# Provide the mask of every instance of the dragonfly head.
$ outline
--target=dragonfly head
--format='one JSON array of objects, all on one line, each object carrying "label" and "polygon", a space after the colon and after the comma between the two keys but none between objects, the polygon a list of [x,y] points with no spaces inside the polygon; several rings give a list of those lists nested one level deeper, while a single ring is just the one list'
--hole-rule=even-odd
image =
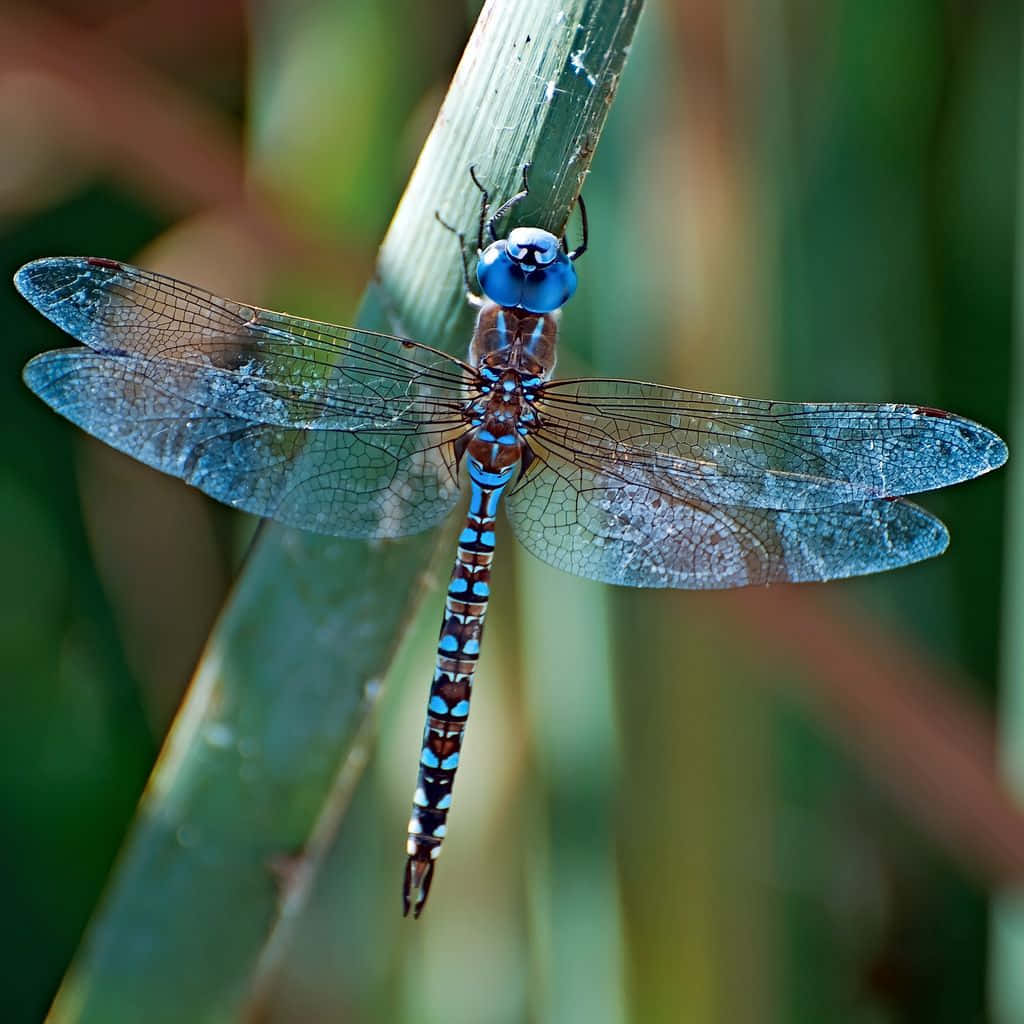
[{"label": "dragonfly head", "polygon": [[521,308],[532,313],[549,313],[561,307],[576,292],[577,278],[573,263],[555,235],[538,228],[518,227],[510,232],[508,238],[492,242],[480,255],[477,267],[477,279],[486,296],[501,306]]}]

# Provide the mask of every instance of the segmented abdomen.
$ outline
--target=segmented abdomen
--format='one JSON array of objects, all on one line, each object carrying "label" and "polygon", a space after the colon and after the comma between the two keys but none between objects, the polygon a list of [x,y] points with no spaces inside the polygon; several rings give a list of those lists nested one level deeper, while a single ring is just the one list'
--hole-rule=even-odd
[{"label": "segmented abdomen", "polygon": [[428,896],[433,870],[446,830],[446,821],[452,798],[452,790],[470,706],[471,693],[489,595],[490,576],[494,547],[494,514],[501,489],[486,492],[474,482],[470,511],[460,539],[457,555],[446,598],[444,615],[438,643],[436,666],[430,691],[419,770],[408,834],[406,872],[403,897],[406,914],[411,906],[417,918]]}]

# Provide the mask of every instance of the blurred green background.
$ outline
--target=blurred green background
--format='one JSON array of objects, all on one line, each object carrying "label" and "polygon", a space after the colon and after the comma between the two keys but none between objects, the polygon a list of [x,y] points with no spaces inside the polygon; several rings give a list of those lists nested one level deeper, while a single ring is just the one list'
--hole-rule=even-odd
[{"label": "blurred green background", "polygon": [[[396,919],[404,829],[439,613],[443,567],[387,681],[377,748],[261,1019],[271,1020],[1024,1022],[1012,911],[991,933],[992,902],[1022,876],[1024,828],[994,769],[997,729],[1011,770],[1024,743],[1014,730],[1020,614],[1007,505],[1011,469],[924,501],[951,527],[952,548],[941,560],[873,579],[740,595],[624,592],[564,577],[517,550],[507,529],[500,534],[495,590],[451,832],[427,914],[416,926]],[[953,409],[1009,436],[1012,406],[1021,12],[1018,2],[650,0],[586,185],[592,235],[579,292],[564,317],[562,366],[733,393],[802,400],[907,401]],[[320,318],[351,319],[385,229],[478,11],[444,2],[69,2],[0,4],[0,259],[5,275],[37,255],[91,254],[131,260],[227,294]],[[1,288],[0,457],[0,815],[6,902],[1,998],[5,1022],[41,1020],[75,949],[253,527],[193,492],[101,447],[52,414],[21,385],[20,368],[33,353],[65,343],[7,287]]]}]

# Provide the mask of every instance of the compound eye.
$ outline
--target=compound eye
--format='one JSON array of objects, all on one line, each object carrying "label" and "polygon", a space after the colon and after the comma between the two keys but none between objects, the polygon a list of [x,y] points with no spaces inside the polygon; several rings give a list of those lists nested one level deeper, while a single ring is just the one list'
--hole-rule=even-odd
[{"label": "compound eye", "polygon": [[500,240],[490,244],[479,257],[477,268],[477,279],[484,293],[488,298],[502,306],[514,307],[519,305],[522,291],[523,273],[518,262],[512,258],[507,249],[507,240]]},{"label": "compound eye", "polygon": [[575,269],[567,257],[563,255],[563,259],[555,261],[529,275],[524,279],[520,301],[522,308],[535,313],[548,313],[560,308],[575,293],[577,282]]},{"label": "compound eye", "polygon": [[549,313],[561,307],[576,290],[576,272],[567,254],[563,252],[554,236],[539,229],[517,228],[504,240],[499,240],[488,246],[480,256],[477,267],[477,279],[486,297],[501,306],[519,308],[535,313]]}]

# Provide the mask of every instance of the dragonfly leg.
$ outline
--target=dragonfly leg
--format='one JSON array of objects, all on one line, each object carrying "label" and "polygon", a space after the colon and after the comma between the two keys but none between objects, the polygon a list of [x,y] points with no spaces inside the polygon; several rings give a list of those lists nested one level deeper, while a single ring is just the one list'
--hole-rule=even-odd
[{"label": "dragonfly leg", "polygon": [[[478,232],[478,251],[483,251],[485,230],[493,242],[497,240],[497,223],[512,207],[527,197],[530,191],[528,177],[531,163],[524,163],[522,170],[522,185],[521,190],[501,204],[488,219],[489,207],[489,193],[476,176],[475,165],[469,169],[474,183],[480,191],[482,196]],[[581,194],[578,201],[582,223],[582,239],[580,245],[574,250],[569,251],[567,239],[563,234],[561,241],[563,249],[573,262],[587,250],[589,239],[589,227],[586,207]]]},{"label": "dragonfly leg", "polygon": [[[487,222],[487,232],[493,242],[498,240],[497,229],[497,222],[513,207],[529,195],[528,173],[531,167],[530,163],[524,163],[522,170],[522,187],[518,192],[503,203],[494,211]],[[470,169],[474,181],[481,190],[486,201],[488,195],[486,191],[476,178],[475,169]],[[486,214],[486,208],[482,212],[479,248],[483,250],[483,218]]]},{"label": "dragonfly leg", "polygon": [[484,302],[483,298],[474,292],[472,285],[466,253],[465,234],[443,219],[439,211],[435,211],[435,218],[442,227],[454,234],[458,241],[466,299],[470,306],[478,309],[483,306]]},{"label": "dragonfly leg", "polygon": [[477,236],[477,248],[478,254],[484,250],[484,236],[490,204],[490,197],[487,188],[482,184],[477,176],[475,164],[470,166],[470,177],[481,194]]},{"label": "dragonfly leg", "polygon": [[564,234],[562,238],[562,247],[566,252],[570,260],[574,261],[580,257],[586,250],[588,246],[589,236],[588,218],[584,201],[582,194],[578,195],[578,202],[582,223],[582,237],[580,245],[575,250],[569,251],[567,241]]}]

